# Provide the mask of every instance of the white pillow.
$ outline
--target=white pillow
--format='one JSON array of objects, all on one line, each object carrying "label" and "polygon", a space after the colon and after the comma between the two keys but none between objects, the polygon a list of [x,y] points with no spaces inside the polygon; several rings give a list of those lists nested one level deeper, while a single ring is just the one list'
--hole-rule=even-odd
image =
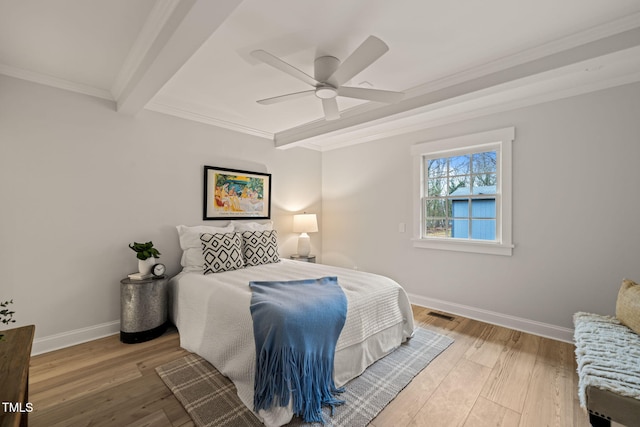
[{"label": "white pillow", "polygon": [[176,227],[179,235],[180,245],[183,252],[181,263],[184,272],[202,272],[204,268],[204,260],[202,250],[202,243],[199,235],[207,233],[213,234],[220,233],[232,233],[234,230],[234,225],[231,223],[224,227],[218,227],[202,225],[196,226],[190,226],[180,225]]},{"label": "white pillow", "polygon": [[230,224],[234,227],[234,231],[240,232],[249,231],[268,231],[273,230],[273,221],[268,221],[264,223],[253,222],[249,222],[231,221]]}]

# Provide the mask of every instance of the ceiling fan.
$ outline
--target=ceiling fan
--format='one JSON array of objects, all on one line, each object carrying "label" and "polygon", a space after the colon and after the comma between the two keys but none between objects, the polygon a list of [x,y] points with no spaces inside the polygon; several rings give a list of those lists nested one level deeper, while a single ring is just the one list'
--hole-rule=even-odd
[{"label": "ceiling fan", "polygon": [[314,87],[314,89],[258,100],[259,104],[268,105],[303,97],[313,94],[322,101],[323,109],[326,120],[334,120],[340,118],[336,97],[340,96],[379,102],[392,103],[400,101],[405,93],[366,88],[341,86],[369,66],[390,49],[382,40],[374,36],[369,36],[348,58],[341,63],[338,59],[332,56],[326,56],[318,57],[314,63],[314,78],[264,50],[257,50],[250,52],[253,57]]}]

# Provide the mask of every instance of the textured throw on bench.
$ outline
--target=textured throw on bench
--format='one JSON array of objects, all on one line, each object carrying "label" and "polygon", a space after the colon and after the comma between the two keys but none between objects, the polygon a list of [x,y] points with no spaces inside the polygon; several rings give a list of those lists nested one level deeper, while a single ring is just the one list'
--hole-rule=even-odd
[{"label": "textured throw on bench", "polygon": [[586,408],[586,388],[590,386],[609,391],[625,396],[640,399],[640,345],[640,340],[637,334],[619,322],[616,318],[589,313],[579,312],[574,315],[576,355],[578,364],[579,386],[579,395],[581,406]]},{"label": "textured throw on bench", "polygon": [[254,394],[254,410],[268,409],[274,406],[288,406],[291,397],[293,401],[293,413],[303,418],[305,422],[323,422],[322,406],[328,405],[332,406],[345,403],[334,396],[342,390],[336,388],[333,379],[333,369],[336,344],[346,319],[347,299],[334,276],[317,279],[271,282],[250,282],[252,293],[250,309],[252,314],[256,351],[256,364]]}]

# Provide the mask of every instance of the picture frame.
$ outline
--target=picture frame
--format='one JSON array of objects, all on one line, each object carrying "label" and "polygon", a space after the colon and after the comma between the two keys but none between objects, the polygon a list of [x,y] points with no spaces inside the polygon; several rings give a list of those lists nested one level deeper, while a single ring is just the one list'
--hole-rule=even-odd
[{"label": "picture frame", "polygon": [[254,219],[270,219],[271,213],[271,174],[210,166],[204,165],[204,174],[203,220]]}]

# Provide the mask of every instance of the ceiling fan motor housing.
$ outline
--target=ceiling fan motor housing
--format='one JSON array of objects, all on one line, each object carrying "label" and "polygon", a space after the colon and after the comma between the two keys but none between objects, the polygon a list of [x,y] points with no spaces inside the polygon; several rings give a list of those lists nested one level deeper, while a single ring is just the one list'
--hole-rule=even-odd
[{"label": "ceiling fan motor housing", "polygon": [[314,76],[317,81],[323,83],[332,83],[327,80],[334,74],[341,62],[336,58],[332,56],[321,56],[316,59],[314,63]]}]

